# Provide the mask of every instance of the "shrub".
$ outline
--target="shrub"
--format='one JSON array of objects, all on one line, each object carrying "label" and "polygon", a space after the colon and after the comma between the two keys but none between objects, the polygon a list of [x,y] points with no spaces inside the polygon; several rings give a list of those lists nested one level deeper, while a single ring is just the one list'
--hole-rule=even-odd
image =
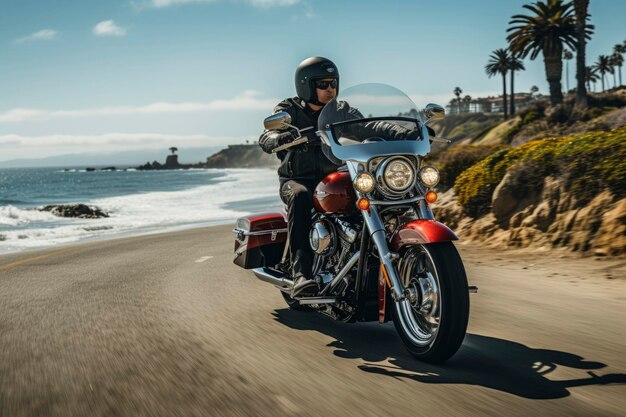
[{"label": "shrub", "polygon": [[503,145],[488,145],[484,146],[476,145],[471,145],[467,146],[450,148],[437,155],[435,165],[439,168],[441,177],[439,189],[446,190],[454,186],[455,181],[459,174],[479,161],[498,150],[503,148]]},{"label": "shrub", "polygon": [[492,193],[507,171],[514,169],[513,174],[524,178],[517,182],[540,188],[544,176],[551,175],[562,176],[566,181],[566,186],[578,195],[579,201],[586,202],[603,189],[608,188],[619,198],[626,197],[626,126],[607,132],[593,132],[575,136],[542,139],[533,141],[514,149],[503,149],[485,158],[460,174],[457,178],[454,186],[459,202],[468,215],[475,217],[485,214],[489,211]]}]

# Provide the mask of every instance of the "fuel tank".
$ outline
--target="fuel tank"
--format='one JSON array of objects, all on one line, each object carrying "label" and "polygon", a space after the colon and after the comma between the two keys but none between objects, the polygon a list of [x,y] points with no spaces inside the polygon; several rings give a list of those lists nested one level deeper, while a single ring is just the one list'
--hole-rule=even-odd
[{"label": "fuel tank", "polygon": [[349,215],[357,211],[356,202],[357,199],[353,187],[349,172],[345,171],[330,173],[318,184],[313,193],[313,203],[316,210],[321,213],[328,214],[338,214]]}]

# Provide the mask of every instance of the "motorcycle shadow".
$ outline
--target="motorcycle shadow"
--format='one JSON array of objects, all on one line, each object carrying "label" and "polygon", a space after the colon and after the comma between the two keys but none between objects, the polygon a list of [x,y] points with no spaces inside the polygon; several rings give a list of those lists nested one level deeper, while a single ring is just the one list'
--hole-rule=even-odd
[{"label": "motorcycle shadow", "polygon": [[[332,353],[340,358],[359,359],[368,362],[357,367],[363,371],[422,383],[439,384],[464,384],[482,386],[529,399],[552,399],[570,396],[569,388],[591,385],[626,384],[626,374],[619,373],[598,375],[592,371],[608,366],[603,363],[591,361],[572,353],[554,350],[532,348],[513,341],[475,334],[467,334],[461,347],[455,356],[442,365],[434,365],[418,361],[405,350],[392,324],[365,323],[347,324],[333,321],[320,315],[281,309],[274,312],[275,320],[293,329],[317,331],[336,339],[326,346],[336,349]],[[550,374],[561,367],[584,371],[585,376],[575,379],[549,379]]]}]

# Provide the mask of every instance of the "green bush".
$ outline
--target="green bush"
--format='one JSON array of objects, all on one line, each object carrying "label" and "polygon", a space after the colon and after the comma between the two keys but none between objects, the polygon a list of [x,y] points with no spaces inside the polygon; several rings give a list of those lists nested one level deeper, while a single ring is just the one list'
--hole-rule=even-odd
[{"label": "green bush", "polygon": [[536,111],[530,111],[525,114],[522,119],[522,124],[527,124],[532,122],[541,118],[543,114],[541,112],[541,114]]},{"label": "green bush", "polygon": [[[482,160],[460,174],[457,178],[454,186],[459,202],[468,215],[475,217],[485,214],[489,211],[492,193],[508,170],[515,169],[514,173],[521,177],[526,176],[529,186],[541,187],[541,178],[550,175],[560,176],[565,179],[567,187],[577,194],[579,201],[584,202],[589,200],[601,190],[608,188],[619,198],[626,196],[626,126],[607,132],[593,132],[580,135],[536,140],[514,149],[503,149]],[[529,192],[530,190],[518,190]]]},{"label": "green bush", "polygon": [[434,164],[440,169],[441,179],[438,188],[445,190],[452,188],[458,175],[479,161],[498,150],[503,148],[503,145],[488,145],[484,146],[476,145],[469,145],[471,146],[454,147],[446,150],[437,155],[437,159]]}]

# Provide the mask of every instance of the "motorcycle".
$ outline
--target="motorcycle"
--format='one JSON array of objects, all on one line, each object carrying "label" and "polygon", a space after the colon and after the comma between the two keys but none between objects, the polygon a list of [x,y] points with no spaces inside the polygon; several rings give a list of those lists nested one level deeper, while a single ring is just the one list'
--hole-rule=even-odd
[{"label": "motorcycle", "polygon": [[[237,219],[234,263],[253,272],[260,279],[278,287],[289,307],[295,310],[313,310],[344,322],[369,321],[392,322],[405,346],[416,359],[432,363],[444,362],[457,352],[465,336],[469,314],[469,293],[477,290],[469,286],[462,261],[452,241],[459,239],[450,228],[435,220],[430,205],[438,199],[434,188],[440,179],[436,167],[423,164],[423,159],[429,152],[434,136],[427,122],[445,117],[445,108],[431,103],[421,110],[401,91],[383,84],[364,84],[347,89],[323,108],[319,118],[317,134],[325,155],[340,167],[317,184],[313,196],[312,227],[308,238],[314,255],[313,272],[320,289],[316,295],[290,297],[293,280],[289,273],[286,247],[288,230],[285,212],[256,214]],[[297,138],[276,150],[284,150],[307,143],[310,139],[292,125],[289,114],[282,112],[265,118],[265,129],[297,131]]]}]

